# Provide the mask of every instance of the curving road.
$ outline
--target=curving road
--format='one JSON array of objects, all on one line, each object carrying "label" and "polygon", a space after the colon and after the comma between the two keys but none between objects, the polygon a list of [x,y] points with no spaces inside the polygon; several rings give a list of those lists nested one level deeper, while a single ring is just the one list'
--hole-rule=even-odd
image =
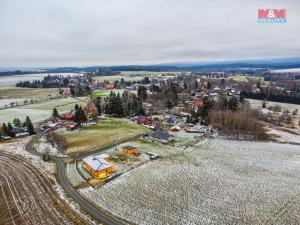
[{"label": "curving road", "polygon": [[[82,209],[88,213],[94,218],[101,223],[108,225],[120,225],[124,224],[122,222],[111,215],[103,211],[94,205],[89,202],[80,195],[69,182],[66,176],[65,171],[65,162],[61,158],[53,156],[51,156],[51,159],[56,163],[57,167],[58,182],[63,188],[69,197],[70,197],[79,204]],[[28,152],[35,155],[42,156],[42,154],[34,150],[32,147],[35,139],[34,138],[30,140],[25,147]]]}]

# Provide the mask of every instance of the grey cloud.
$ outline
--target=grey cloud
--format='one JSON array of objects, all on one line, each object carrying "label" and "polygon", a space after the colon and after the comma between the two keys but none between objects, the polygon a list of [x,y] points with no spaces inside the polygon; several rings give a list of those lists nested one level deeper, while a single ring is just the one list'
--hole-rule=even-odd
[{"label": "grey cloud", "polygon": [[[179,61],[194,61],[240,59],[288,57],[300,57],[300,30],[300,17],[298,11],[300,7],[300,1],[294,0],[226,0],[131,0],[42,0],[0,0],[0,66],[56,66],[136,64],[146,64]],[[288,21],[286,24],[257,24],[257,8],[286,8]]]}]

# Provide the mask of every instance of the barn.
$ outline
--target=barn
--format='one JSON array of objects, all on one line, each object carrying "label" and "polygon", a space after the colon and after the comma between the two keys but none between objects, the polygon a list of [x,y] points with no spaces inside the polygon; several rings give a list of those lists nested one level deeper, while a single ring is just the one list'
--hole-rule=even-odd
[{"label": "barn", "polygon": [[107,175],[112,173],[113,172],[113,168],[112,164],[107,161],[110,158],[109,155],[105,154],[94,155],[87,157],[83,159],[83,167],[96,177],[100,178],[104,176],[102,175]]}]

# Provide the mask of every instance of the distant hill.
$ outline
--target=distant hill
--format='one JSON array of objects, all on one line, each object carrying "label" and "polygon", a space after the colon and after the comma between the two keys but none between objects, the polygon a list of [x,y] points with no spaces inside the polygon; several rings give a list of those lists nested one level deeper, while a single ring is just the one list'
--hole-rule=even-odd
[{"label": "distant hill", "polygon": [[15,71],[10,70],[2,71],[6,68],[0,68],[0,76],[7,75],[23,74],[34,73],[69,73],[83,71],[108,71],[158,71],[156,72],[164,71],[201,71],[222,70],[235,69],[248,68],[277,69],[300,68],[300,58],[290,58],[288,59],[269,59],[247,60],[223,61],[197,62],[179,62],[159,64],[149,65],[132,65],[110,66],[101,66],[79,67],[69,67],[47,68],[31,70],[29,71],[24,69],[14,70]]}]

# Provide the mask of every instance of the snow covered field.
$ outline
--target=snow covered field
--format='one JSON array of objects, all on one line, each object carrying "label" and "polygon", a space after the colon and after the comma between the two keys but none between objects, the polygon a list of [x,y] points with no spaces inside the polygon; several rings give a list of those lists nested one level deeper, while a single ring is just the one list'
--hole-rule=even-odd
[{"label": "snow covered field", "polygon": [[1,76],[0,82],[0,86],[3,85],[11,84],[15,84],[21,81],[27,81],[42,80],[45,76],[49,75],[54,76],[54,75],[65,76],[65,77],[70,76],[76,76],[80,74],[74,73],[48,73],[50,74],[44,73],[40,73],[42,74],[29,74],[15,75],[5,76]]},{"label": "snow covered field", "polygon": [[25,120],[26,116],[30,116],[30,117],[33,122],[37,122],[41,121],[50,117],[52,113],[54,107],[56,107],[59,113],[69,112],[73,109],[76,104],[82,104],[82,101],[77,100],[72,98],[62,98],[60,99],[52,100],[40,103],[32,104],[27,105],[18,107],[4,109],[0,110],[0,119],[1,123],[6,122],[4,123],[10,122],[15,118],[20,118],[21,120]]},{"label": "snow covered field", "polygon": [[266,224],[276,221],[280,224],[293,224],[300,219],[300,203],[299,199],[300,189],[300,148],[296,145],[256,142],[247,142],[213,139],[191,148],[187,151],[182,151],[177,155],[178,148],[174,148],[171,154],[171,147],[165,148],[169,151],[164,155],[173,154],[174,157],[165,157],[159,160],[148,163],[129,172],[114,180],[97,190],[92,188],[83,189],[79,191],[89,200],[94,201],[106,210],[120,217],[137,224]]},{"label": "snow covered field", "polygon": [[271,73],[300,73],[300,68],[292,68],[288,69],[283,69],[271,70]]},{"label": "snow covered field", "polygon": [[76,167],[76,163],[69,163],[71,164],[66,164],[66,175],[70,183],[74,186],[76,186],[82,183],[86,182],[83,178],[78,172]]},{"label": "snow covered field", "polygon": [[[293,110],[298,109],[299,112],[300,110],[300,105],[294,104],[284,103],[268,101],[267,100],[266,105],[267,108],[271,106],[279,105],[281,106],[283,110],[288,110],[292,112]],[[246,99],[250,102],[251,106],[253,106],[257,108],[261,108],[262,106],[263,101],[262,100],[250,99]]]}]

